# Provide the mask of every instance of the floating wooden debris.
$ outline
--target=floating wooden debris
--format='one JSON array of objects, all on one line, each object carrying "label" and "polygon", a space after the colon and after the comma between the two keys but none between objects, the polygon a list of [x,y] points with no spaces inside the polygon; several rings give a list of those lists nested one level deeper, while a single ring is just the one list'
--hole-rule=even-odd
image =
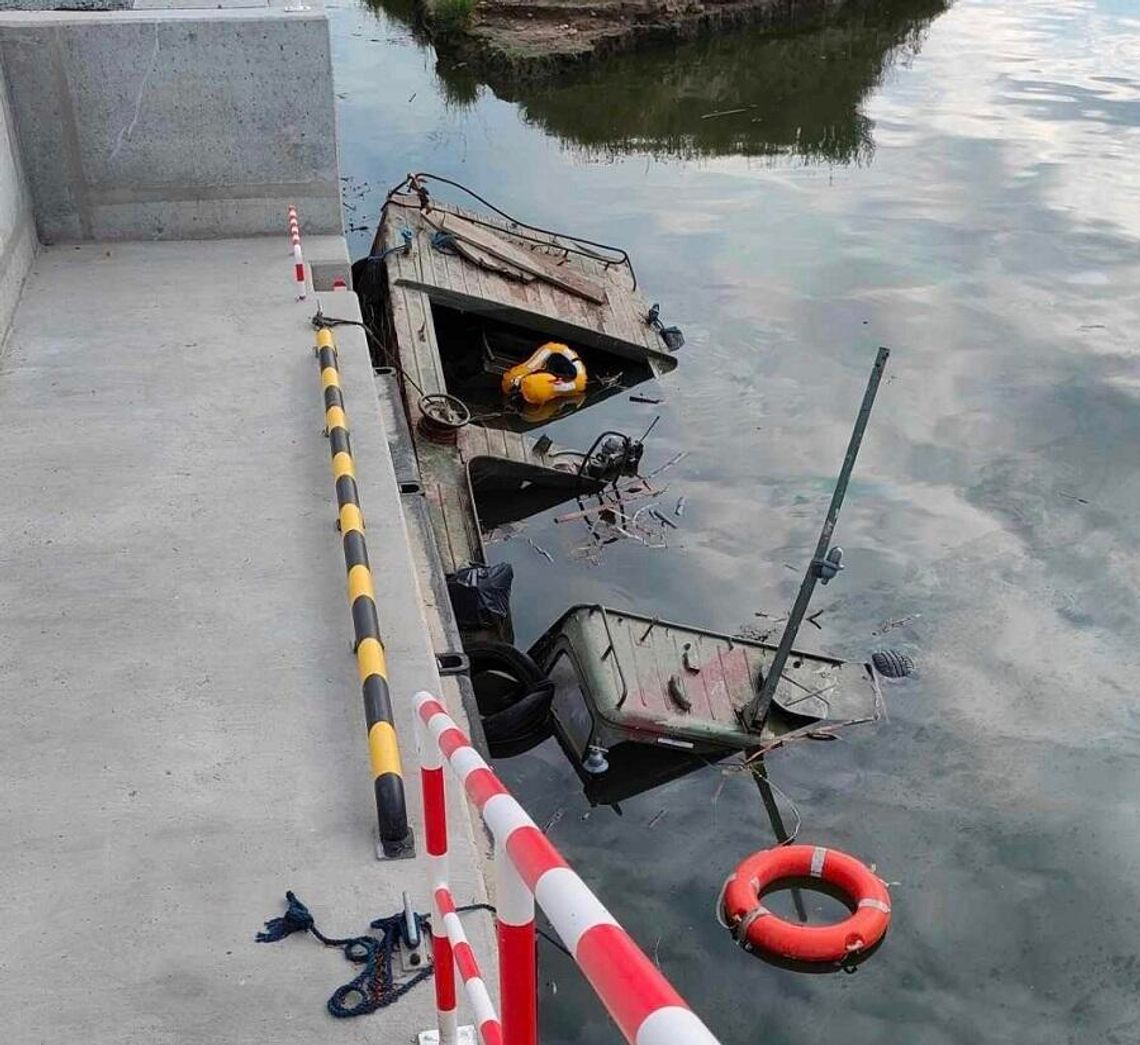
[{"label": "floating wooden debris", "polygon": [[919,618],[921,614],[911,614],[895,619],[889,619],[881,623],[878,629],[872,632],[872,635],[881,635],[887,632],[906,625]]},{"label": "floating wooden debris", "polygon": [[534,551],[551,563],[555,562],[553,556],[545,549],[536,543],[533,539],[527,536],[524,539]]}]

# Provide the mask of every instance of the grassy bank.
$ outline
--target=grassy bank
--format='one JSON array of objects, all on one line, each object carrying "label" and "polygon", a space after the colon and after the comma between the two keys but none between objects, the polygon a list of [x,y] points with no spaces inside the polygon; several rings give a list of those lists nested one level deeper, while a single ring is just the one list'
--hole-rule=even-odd
[{"label": "grassy bank", "polygon": [[692,38],[709,31],[744,25],[765,25],[777,31],[794,29],[819,22],[846,6],[876,6],[875,0],[594,0],[585,4],[579,0],[417,0],[420,18],[444,58],[467,62],[486,73],[509,78],[542,78],[591,60],[655,42]]}]

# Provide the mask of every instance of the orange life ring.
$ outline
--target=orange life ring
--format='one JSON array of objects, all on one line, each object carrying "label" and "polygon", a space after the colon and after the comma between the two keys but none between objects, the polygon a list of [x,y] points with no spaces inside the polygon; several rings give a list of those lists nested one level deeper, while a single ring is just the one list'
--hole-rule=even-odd
[{"label": "orange life ring", "polygon": [[[886,886],[872,871],[855,858],[837,850],[807,845],[790,845],[758,852],[746,858],[724,886],[723,913],[733,934],[741,943],[774,956],[811,963],[840,962],[873,947],[884,937],[890,922],[891,907]],[[761,898],[765,889],[780,879],[813,877],[830,884],[847,896],[855,911],[847,919],[832,925],[820,926],[792,924],[776,916],[763,906]]]}]

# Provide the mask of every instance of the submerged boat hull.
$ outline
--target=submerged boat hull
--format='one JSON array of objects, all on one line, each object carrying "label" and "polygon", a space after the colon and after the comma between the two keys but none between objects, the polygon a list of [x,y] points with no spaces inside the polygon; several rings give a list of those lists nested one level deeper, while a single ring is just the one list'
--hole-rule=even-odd
[{"label": "submerged boat hull", "polygon": [[681,754],[719,759],[729,752],[752,750],[806,725],[868,721],[876,717],[881,698],[875,673],[869,666],[846,662],[826,655],[797,651],[791,656],[758,731],[745,728],[740,714],[755,694],[776,649],[772,645],[594,605],[579,605],[570,610],[531,648],[531,655],[555,683],[554,725],[567,750],[582,760],[593,746],[607,751],[625,742],[669,748]]},{"label": "submerged boat hull", "polygon": [[[376,364],[398,372],[421,486],[444,568],[449,574],[467,565],[485,563],[482,531],[602,488],[600,479],[576,473],[582,457],[523,434],[548,424],[564,411],[582,409],[677,366],[648,319],[649,306],[635,290],[631,268],[615,259],[575,249],[575,240],[427,198],[423,178],[415,178],[387,198],[370,256],[354,266],[354,278],[372,339]],[[553,337],[581,357],[589,382],[580,394],[541,403],[515,404],[501,394],[501,375]],[[422,425],[427,401],[459,400],[469,418],[435,441]]]}]

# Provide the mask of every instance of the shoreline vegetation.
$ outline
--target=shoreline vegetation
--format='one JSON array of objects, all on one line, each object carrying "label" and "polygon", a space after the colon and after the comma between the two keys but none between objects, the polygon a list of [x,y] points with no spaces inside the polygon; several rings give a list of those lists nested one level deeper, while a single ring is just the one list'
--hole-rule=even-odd
[{"label": "shoreline vegetation", "polygon": [[865,9],[892,6],[875,0],[414,0],[417,19],[443,57],[454,63],[466,63],[486,76],[508,80],[545,79],[601,58],[649,45],[693,39],[710,32],[755,25],[779,33],[816,26],[849,9]]},{"label": "shoreline vegetation", "polygon": [[[685,36],[625,49],[534,55],[525,61],[508,62],[483,49],[475,60],[457,55],[487,46],[459,36],[449,45],[436,41],[436,76],[448,103],[460,107],[475,103],[484,84],[498,99],[517,104],[523,119],[592,158],[610,158],[633,153],[689,159],[712,156],[785,157],[797,162],[838,165],[871,163],[875,150],[874,122],[862,111],[863,100],[896,65],[908,65],[921,50],[930,24],[950,7],[952,0],[846,0],[814,18],[781,29],[769,19],[693,33],[691,25],[680,27]],[[425,44],[430,43],[422,14],[423,0],[367,0],[413,32]]]}]

